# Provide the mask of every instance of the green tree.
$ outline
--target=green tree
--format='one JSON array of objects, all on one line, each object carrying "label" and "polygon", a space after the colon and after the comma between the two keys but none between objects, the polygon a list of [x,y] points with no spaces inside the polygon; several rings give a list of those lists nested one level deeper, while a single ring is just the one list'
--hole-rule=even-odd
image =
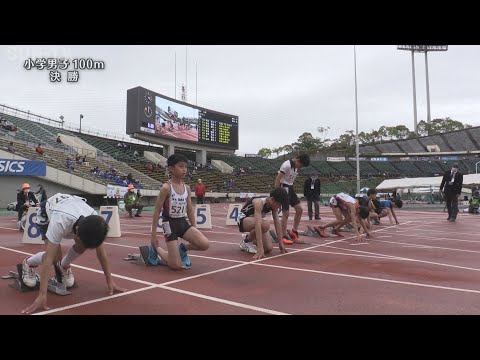
[{"label": "green tree", "polygon": [[429,134],[430,130],[430,124],[423,120],[421,120],[417,125],[417,129],[419,137],[420,136],[426,136]]},{"label": "green tree", "polygon": [[457,130],[461,130],[465,128],[464,124],[462,122],[454,120],[448,117],[447,116],[444,120],[443,118],[443,132],[453,131]]},{"label": "green tree", "polygon": [[390,140],[393,140],[398,138],[399,136],[397,128],[394,126],[390,126],[392,127],[386,127],[387,134],[390,138]]},{"label": "green tree", "polygon": [[[359,142],[359,143],[363,145],[371,143],[370,142],[370,134],[362,131],[358,134]],[[354,140],[355,142],[355,138],[354,136]]]},{"label": "green tree", "polygon": [[417,134],[416,136],[415,132],[411,131],[408,135],[407,139],[408,138],[409,139],[413,139],[417,138]]},{"label": "green tree", "polygon": [[338,139],[335,140],[334,144],[340,147],[348,148],[352,148],[355,144],[355,136],[353,130],[349,130],[344,133],[345,134],[340,135]]},{"label": "green tree", "polygon": [[326,139],[329,129],[330,131],[330,127],[323,127],[319,126],[321,127],[317,127],[317,131],[321,134],[321,139],[324,143],[327,139]]},{"label": "green tree", "polygon": [[462,122],[454,120],[448,117],[441,119],[443,118],[434,119],[428,124],[423,120],[419,122],[418,127],[418,131],[420,136],[433,135],[452,131],[465,129],[472,126],[467,124],[463,124]]},{"label": "green tree", "polygon": [[263,148],[258,151],[259,156],[260,155],[262,155],[262,157],[267,158],[272,154],[272,150],[271,150],[267,148]]},{"label": "green tree", "polygon": [[294,150],[303,151],[318,151],[322,146],[322,140],[313,136],[310,132],[306,132],[299,136],[299,137],[296,142],[292,144]]},{"label": "green tree", "polygon": [[275,153],[277,157],[278,157],[281,152],[283,151],[283,147],[281,145],[280,147],[274,148],[272,149],[272,153]]},{"label": "green tree", "polygon": [[372,129],[371,136],[372,140],[372,144],[379,142],[380,138],[380,134],[379,131],[373,130]]},{"label": "green tree", "polygon": [[378,134],[380,139],[380,143],[384,140],[382,139],[388,137],[388,132],[386,126],[381,126],[378,131]]},{"label": "green tree", "polygon": [[282,148],[284,152],[285,151],[287,153],[292,153],[294,149],[292,145],[290,144],[286,144],[288,145],[284,145]]},{"label": "green tree", "polygon": [[410,132],[410,130],[404,125],[397,125],[396,127],[397,139],[406,139],[408,136]]}]

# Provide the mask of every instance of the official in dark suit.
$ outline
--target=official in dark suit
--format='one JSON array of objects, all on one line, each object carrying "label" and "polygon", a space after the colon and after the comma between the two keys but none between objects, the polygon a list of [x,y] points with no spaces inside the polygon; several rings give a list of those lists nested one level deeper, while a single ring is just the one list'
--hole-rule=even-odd
[{"label": "official in dark suit", "polygon": [[16,208],[18,212],[18,221],[20,221],[24,212],[30,205],[30,201],[34,202],[36,206],[38,203],[38,201],[33,192],[30,191],[30,186],[27,182],[22,185],[22,189],[21,191],[17,193],[17,208]]},{"label": "official in dark suit", "polygon": [[458,163],[454,163],[451,170],[445,172],[440,186],[440,190],[445,194],[446,205],[448,210],[448,220],[452,222],[456,220],[457,215],[459,211],[458,208],[458,199],[461,193],[463,182],[463,175],[458,170]]},{"label": "official in dark suit", "polygon": [[321,219],[319,215],[319,211],[320,189],[320,181],[317,174],[313,174],[305,180],[304,187],[304,195],[307,199],[308,211],[309,220],[312,220],[313,211],[312,210],[312,202],[314,203],[315,209],[315,219]]}]

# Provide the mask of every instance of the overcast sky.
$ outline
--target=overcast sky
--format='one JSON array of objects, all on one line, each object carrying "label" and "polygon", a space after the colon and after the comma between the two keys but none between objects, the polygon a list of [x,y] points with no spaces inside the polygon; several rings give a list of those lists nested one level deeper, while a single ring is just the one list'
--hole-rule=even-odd
[{"label": "overcast sky", "polygon": [[[62,114],[67,122],[78,124],[80,113],[84,114],[81,126],[125,134],[127,88],[141,86],[167,96],[179,98],[181,84],[187,82],[188,102],[210,109],[239,116],[239,153],[257,153],[261,147],[273,148],[294,142],[302,133],[307,131],[318,137],[317,126],[330,127],[328,138],[337,137],[347,130],[355,130],[355,110],[353,46],[188,46],[187,78],[185,74],[186,62],[186,45],[170,46],[0,46],[0,103],[56,119]],[[359,131],[369,131],[384,125],[389,126],[403,124],[413,130],[413,106],[411,60],[410,52],[398,51],[395,45],[362,46],[357,46],[357,64]],[[450,46],[447,52],[429,53],[429,68],[431,111],[432,118],[447,117],[475,126],[480,126],[480,46]],[[27,70],[23,68],[26,58],[88,58],[105,62],[105,70],[81,70],[78,83],[66,83],[66,71],[61,83],[50,83],[48,70]],[[418,120],[426,119],[425,54],[415,54]],[[198,101],[196,97],[195,64],[198,64]],[[177,86],[175,86],[175,52],[177,60]]]}]

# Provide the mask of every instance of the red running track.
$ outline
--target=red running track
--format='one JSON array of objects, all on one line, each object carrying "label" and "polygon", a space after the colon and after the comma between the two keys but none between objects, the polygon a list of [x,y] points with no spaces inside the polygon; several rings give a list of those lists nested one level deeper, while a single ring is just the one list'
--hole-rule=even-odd
[{"label": "red running track", "polygon": [[[112,271],[117,283],[129,291],[108,297],[104,277],[94,251],[88,251],[72,266],[79,286],[71,295],[63,297],[49,294],[48,303],[51,309],[36,314],[233,314],[480,314],[480,245],[478,216],[461,213],[455,223],[447,222],[444,212],[396,210],[401,225],[390,226],[386,217],[380,226],[373,226],[374,239],[357,243],[352,236],[341,238],[334,236],[325,239],[303,237],[309,244],[288,246],[288,254],[280,254],[277,247],[266,259],[252,261],[252,255],[239,250],[240,234],[236,226],[225,226],[227,204],[211,204],[213,229],[203,231],[211,243],[208,252],[190,252],[193,268],[189,270],[173,271],[165,267],[144,267],[122,260],[129,253],[138,253],[138,246],[148,244],[151,214],[146,212],[144,217],[131,219],[121,214],[122,238],[108,238],[106,242]],[[0,216],[0,274],[6,274],[27,255],[43,250],[43,246],[21,244],[21,234],[15,228],[16,215]],[[35,299],[36,292],[21,293],[7,286],[10,280],[1,280],[0,285],[0,314],[17,314]],[[305,225],[322,223],[333,218],[329,207],[321,207],[321,221],[308,221],[305,211],[299,230],[307,229]],[[63,245],[64,251],[72,242],[67,240]]]}]

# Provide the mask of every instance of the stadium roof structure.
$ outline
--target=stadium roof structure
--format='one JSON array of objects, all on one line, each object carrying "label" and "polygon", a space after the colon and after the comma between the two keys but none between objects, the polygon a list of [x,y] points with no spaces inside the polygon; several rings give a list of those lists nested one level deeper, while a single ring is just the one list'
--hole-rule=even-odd
[{"label": "stadium roof structure", "polygon": [[[377,190],[390,190],[403,188],[420,187],[439,187],[441,183],[443,176],[439,176],[435,177],[427,177],[411,178],[393,179],[389,179],[385,180],[376,187]],[[480,185],[480,174],[471,174],[463,176],[463,188],[471,188],[476,185]]]}]

